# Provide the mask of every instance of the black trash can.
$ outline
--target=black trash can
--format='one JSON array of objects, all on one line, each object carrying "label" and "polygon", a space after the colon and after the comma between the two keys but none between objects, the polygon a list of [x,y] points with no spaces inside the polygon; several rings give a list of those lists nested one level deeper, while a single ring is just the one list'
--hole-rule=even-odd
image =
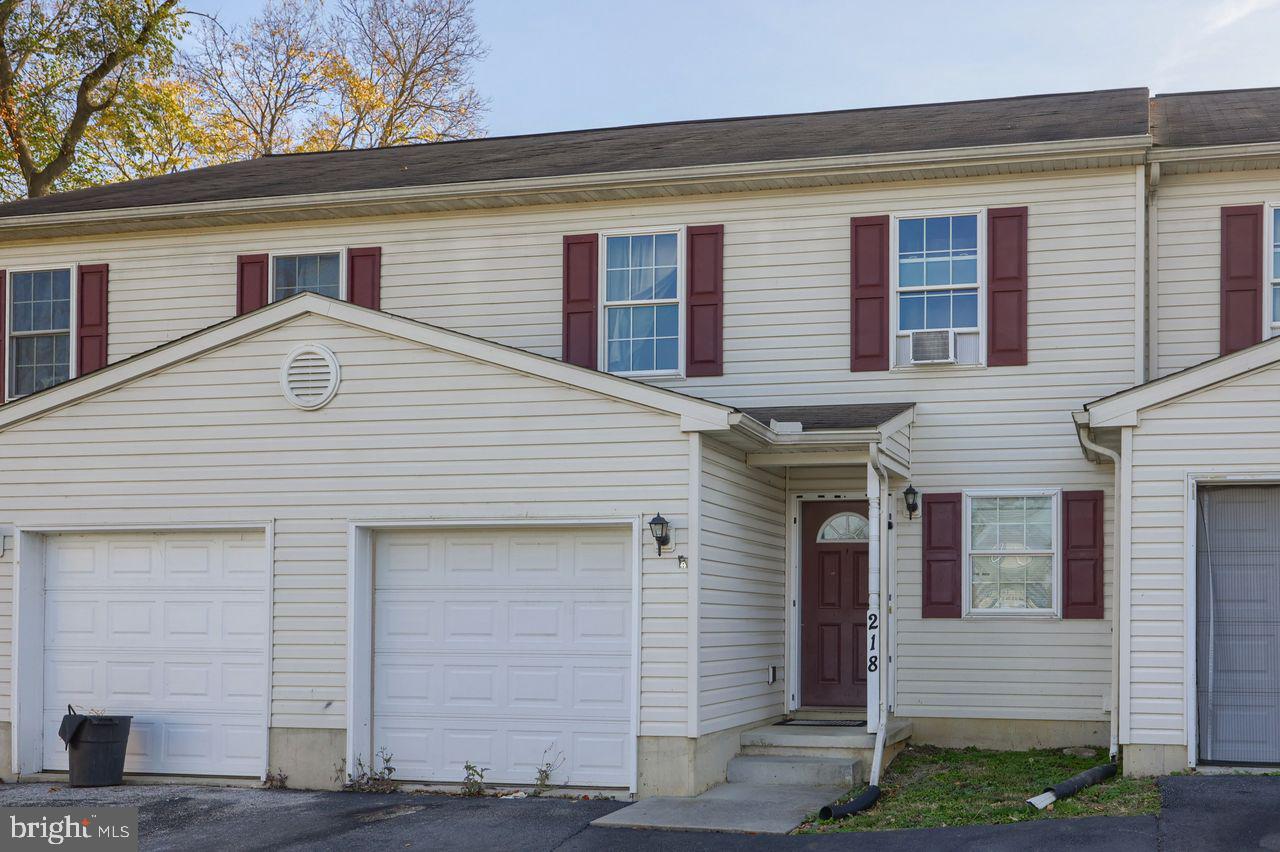
[{"label": "black trash can", "polygon": [[63,719],[59,734],[67,744],[70,774],[69,783],[71,787],[88,787],[118,785],[122,782],[126,751],[132,716],[85,715],[77,714],[68,706],[68,713]]}]

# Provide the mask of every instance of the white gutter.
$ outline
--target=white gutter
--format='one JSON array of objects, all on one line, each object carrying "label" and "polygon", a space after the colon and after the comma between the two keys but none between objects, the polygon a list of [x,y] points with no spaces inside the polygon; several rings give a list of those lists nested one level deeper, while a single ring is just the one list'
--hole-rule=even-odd
[{"label": "white gutter", "polygon": [[868,616],[875,615],[876,629],[868,629],[868,667],[873,658],[877,661],[876,672],[869,672],[868,683],[873,675],[876,681],[875,746],[869,781],[869,786],[878,787],[881,775],[887,730],[887,666],[883,638],[885,621],[881,603],[881,591],[886,562],[882,552],[884,541],[880,531],[882,514],[881,497],[886,491],[884,487],[888,477],[880,463],[878,446],[872,443],[867,470],[867,486],[869,531]]},{"label": "white gutter", "polygon": [[1112,653],[1110,732],[1109,744],[1111,760],[1115,761],[1119,752],[1120,672],[1120,566],[1122,558],[1122,538],[1119,527],[1121,522],[1120,502],[1124,497],[1122,486],[1122,469],[1119,453],[1097,444],[1088,437],[1088,423],[1076,421],[1078,439],[1082,446],[1088,450],[1111,459],[1114,471],[1113,528]]}]

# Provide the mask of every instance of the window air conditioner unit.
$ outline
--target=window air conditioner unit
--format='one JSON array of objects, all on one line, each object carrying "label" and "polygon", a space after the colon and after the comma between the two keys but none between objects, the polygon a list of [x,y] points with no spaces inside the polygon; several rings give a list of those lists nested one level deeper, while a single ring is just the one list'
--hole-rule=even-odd
[{"label": "window air conditioner unit", "polygon": [[954,331],[950,329],[912,331],[910,335],[910,363],[915,364],[946,364],[955,363],[955,338]]}]

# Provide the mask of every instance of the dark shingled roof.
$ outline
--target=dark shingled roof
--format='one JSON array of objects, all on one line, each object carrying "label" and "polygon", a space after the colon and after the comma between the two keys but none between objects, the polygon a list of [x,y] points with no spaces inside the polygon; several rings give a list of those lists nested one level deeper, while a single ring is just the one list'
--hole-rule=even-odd
[{"label": "dark shingled roof", "polygon": [[183,203],[276,197],[322,192],[366,190],[653,169],[1142,135],[1148,132],[1147,89],[1132,88],[1100,91],[813,113],[692,121],[438,143],[365,150],[272,156],[0,205],[0,217],[130,208]]},{"label": "dark shingled roof", "polygon": [[1153,97],[1151,107],[1151,131],[1156,145],[1163,147],[1192,147],[1280,141],[1280,88],[1254,89],[1166,94]]},{"label": "dark shingled roof", "polygon": [[865,404],[790,406],[754,408],[742,409],[743,413],[767,426],[772,420],[801,423],[805,432],[836,429],[843,430],[875,428],[915,405],[910,402]]}]

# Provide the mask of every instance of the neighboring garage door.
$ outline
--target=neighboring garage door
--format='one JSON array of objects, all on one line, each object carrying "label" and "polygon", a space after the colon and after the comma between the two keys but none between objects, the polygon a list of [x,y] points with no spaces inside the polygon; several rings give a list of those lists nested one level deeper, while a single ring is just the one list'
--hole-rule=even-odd
[{"label": "neighboring garage door", "polygon": [[629,530],[527,529],[380,532],[375,549],[374,749],[387,749],[400,779],[425,781],[459,781],[467,761],[487,770],[486,782],[530,784],[543,762],[559,766],[551,778],[556,784],[625,787],[631,784],[635,747],[630,725],[634,698],[633,671],[632,561]]},{"label": "neighboring garage door", "polygon": [[1199,758],[1201,762],[1280,764],[1280,486],[1202,486],[1198,489],[1197,548],[1197,687]]},{"label": "neighboring garage door", "polygon": [[44,762],[47,769],[66,769],[67,756],[56,732],[67,705],[134,716],[126,763],[128,772],[244,776],[259,776],[265,764],[268,660],[268,565],[262,533],[184,532],[139,534],[52,535],[47,538],[45,573]]}]

